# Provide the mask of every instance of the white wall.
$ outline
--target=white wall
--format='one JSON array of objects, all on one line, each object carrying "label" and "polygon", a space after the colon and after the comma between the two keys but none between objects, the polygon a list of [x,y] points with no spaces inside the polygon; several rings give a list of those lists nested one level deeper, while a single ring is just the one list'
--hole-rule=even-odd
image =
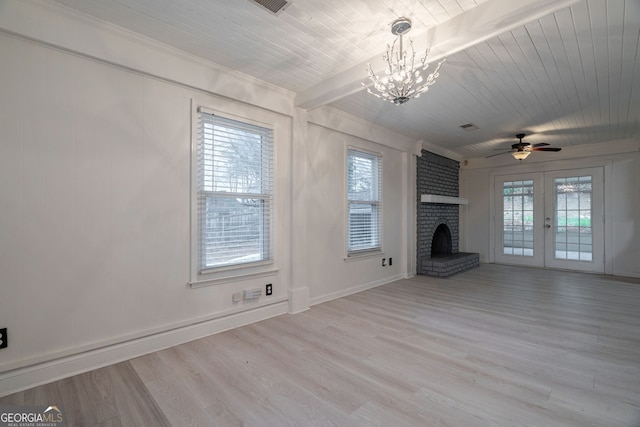
[{"label": "white wall", "polygon": [[[400,190],[403,178],[402,155],[400,151],[315,125],[309,125],[309,140],[320,142],[309,149],[307,234],[308,244],[306,248],[307,262],[310,274],[308,279],[311,302],[315,303],[347,294],[384,282],[402,277],[403,208],[406,199]],[[347,147],[354,147],[381,154],[383,161],[383,248],[384,254],[373,257],[345,261],[346,255],[346,225],[345,221],[346,203],[346,169],[345,156]],[[395,262],[390,266],[382,267],[382,259],[391,257]]]},{"label": "white wall", "polygon": [[[309,265],[310,303],[314,304],[398,279],[415,275],[416,196],[415,191],[417,142],[351,115],[340,113],[329,107],[314,110],[308,114],[307,181],[306,202],[309,208],[305,211],[307,240],[305,255]],[[361,258],[346,260],[346,166],[345,159],[347,147],[354,147],[381,154],[383,158],[383,253],[370,258]],[[382,267],[382,258],[393,259],[393,265]]]},{"label": "white wall", "polygon": [[[0,395],[275,315],[307,309],[310,305],[410,275],[414,256],[411,252],[413,202],[412,183],[414,142],[327,107],[309,115],[293,108],[293,93],[229,71],[48,2],[3,2],[0,17],[0,258],[0,327],[8,327],[10,347],[0,350]],[[190,287],[190,207],[192,102],[235,116],[276,125],[276,265],[268,275],[237,279],[195,289]],[[394,266],[382,268],[380,257],[358,261],[344,262],[344,159],[346,142],[384,154],[384,256],[394,258]],[[232,304],[231,294],[244,288],[263,287],[266,282],[274,284],[274,295],[252,303]]]},{"label": "white wall", "polygon": [[480,253],[480,262],[491,262],[493,248],[491,232],[491,211],[493,202],[490,196],[493,183],[492,177],[495,173],[514,174],[527,172],[577,169],[603,165],[605,174],[605,239],[604,243],[607,261],[605,268],[606,274],[634,277],[640,277],[640,195],[640,140],[624,140],[577,147],[567,147],[557,154],[541,153],[532,155],[521,163],[506,155],[487,159],[468,159],[467,164],[461,168],[461,196],[469,198],[469,204],[461,210],[461,250]]},{"label": "white wall", "polygon": [[617,156],[613,164],[612,177],[612,189],[611,202],[608,210],[610,214],[613,227],[611,238],[613,248],[612,252],[613,274],[625,276],[640,277],[640,153],[636,152],[623,156]]}]

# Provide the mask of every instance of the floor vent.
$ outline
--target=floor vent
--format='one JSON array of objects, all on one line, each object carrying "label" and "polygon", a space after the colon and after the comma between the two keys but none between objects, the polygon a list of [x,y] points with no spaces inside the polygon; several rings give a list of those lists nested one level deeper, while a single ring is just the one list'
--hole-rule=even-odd
[{"label": "floor vent", "polygon": [[292,3],[290,1],[282,0],[250,0],[253,2],[265,8],[275,15],[278,15]]}]

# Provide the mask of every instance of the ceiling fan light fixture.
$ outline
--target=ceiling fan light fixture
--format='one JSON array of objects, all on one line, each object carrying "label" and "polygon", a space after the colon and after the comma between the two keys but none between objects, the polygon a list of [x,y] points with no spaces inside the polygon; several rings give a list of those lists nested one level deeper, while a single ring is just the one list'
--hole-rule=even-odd
[{"label": "ceiling fan light fixture", "polygon": [[513,157],[518,160],[523,160],[527,158],[531,152],[529,151],[516,151],[512,153],[512,155]]},{"label": "ceiling fan light fixture", "polygon": [[[515,136],[519,139],[519,142],[511,145],[511,150],[505,151],[495,154],[487,156],[486,158],[490,158],[502,154],[511,153],[514,158],[518,160],[523,160],[527,158],[531,152],[535,151],[554,152],[558,152],[562,149],[558,147],[549,147],[550,143],[537,143],[532,145],[528,143],[522,141],[526,134],[522,133]],[[463,127],[463,125],[459,127]]]},{"label": "ceiling fan light fixture", "polygon": [[417,98],[423,93],[427,92],[430,86],[434,84],[438,76],[441,65],[445,62],[446,58],[440,61],[433,72],[427,75],[425,73],[429,65],[426,61],[430,49],[426,50],[423,57],[418,59],[411,40],[409,40],[409,50],[404,50],[403,43],[403,36],[411,30],[411,21],[407,18],[402,17],[392,22],[391,33],[397,37],[391,45],[387,45],[387,49],[383,57],[385,64],[384,76],[380,77],[374,72],[372,66],[368,63],[368,75],[372,86],[378,92],[374,92],[364,81],[362,84],[370,94],[399,106],[413,98]]}]

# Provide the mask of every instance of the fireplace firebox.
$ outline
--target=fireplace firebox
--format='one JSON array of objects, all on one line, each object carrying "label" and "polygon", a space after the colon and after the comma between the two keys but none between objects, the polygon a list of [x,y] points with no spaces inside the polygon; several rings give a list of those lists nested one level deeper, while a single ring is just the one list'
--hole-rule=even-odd
[{"label": "fireplace firebox", "polygon": [[448,255],[452,254],[452,241],[451,232],[449,228],[446,224],[441,224],[437,226],[437,227],[433,235],[431,247],[431,257],[436,257],[444,255]]}]

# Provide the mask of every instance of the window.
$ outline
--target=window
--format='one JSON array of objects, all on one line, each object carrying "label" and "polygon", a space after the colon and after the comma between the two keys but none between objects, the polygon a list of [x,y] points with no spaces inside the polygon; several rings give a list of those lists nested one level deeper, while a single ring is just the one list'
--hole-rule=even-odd
[{"label": "window", "polygon": [[268,261],[272,259],[271,223],[273,199],[272,185],[273,145],[273,130],[219,116],[200,110],[198,128],[197,175],[199,272],[206,272],[216,268]]},{"label": "window", "polygon": [[382,198],[381,190],[382,176],[382,158],[378,155],[348,148],[347,159],[347,216],[348,220],[347,231],[347,250],[348,256],[370,251],[381,251]]}]

